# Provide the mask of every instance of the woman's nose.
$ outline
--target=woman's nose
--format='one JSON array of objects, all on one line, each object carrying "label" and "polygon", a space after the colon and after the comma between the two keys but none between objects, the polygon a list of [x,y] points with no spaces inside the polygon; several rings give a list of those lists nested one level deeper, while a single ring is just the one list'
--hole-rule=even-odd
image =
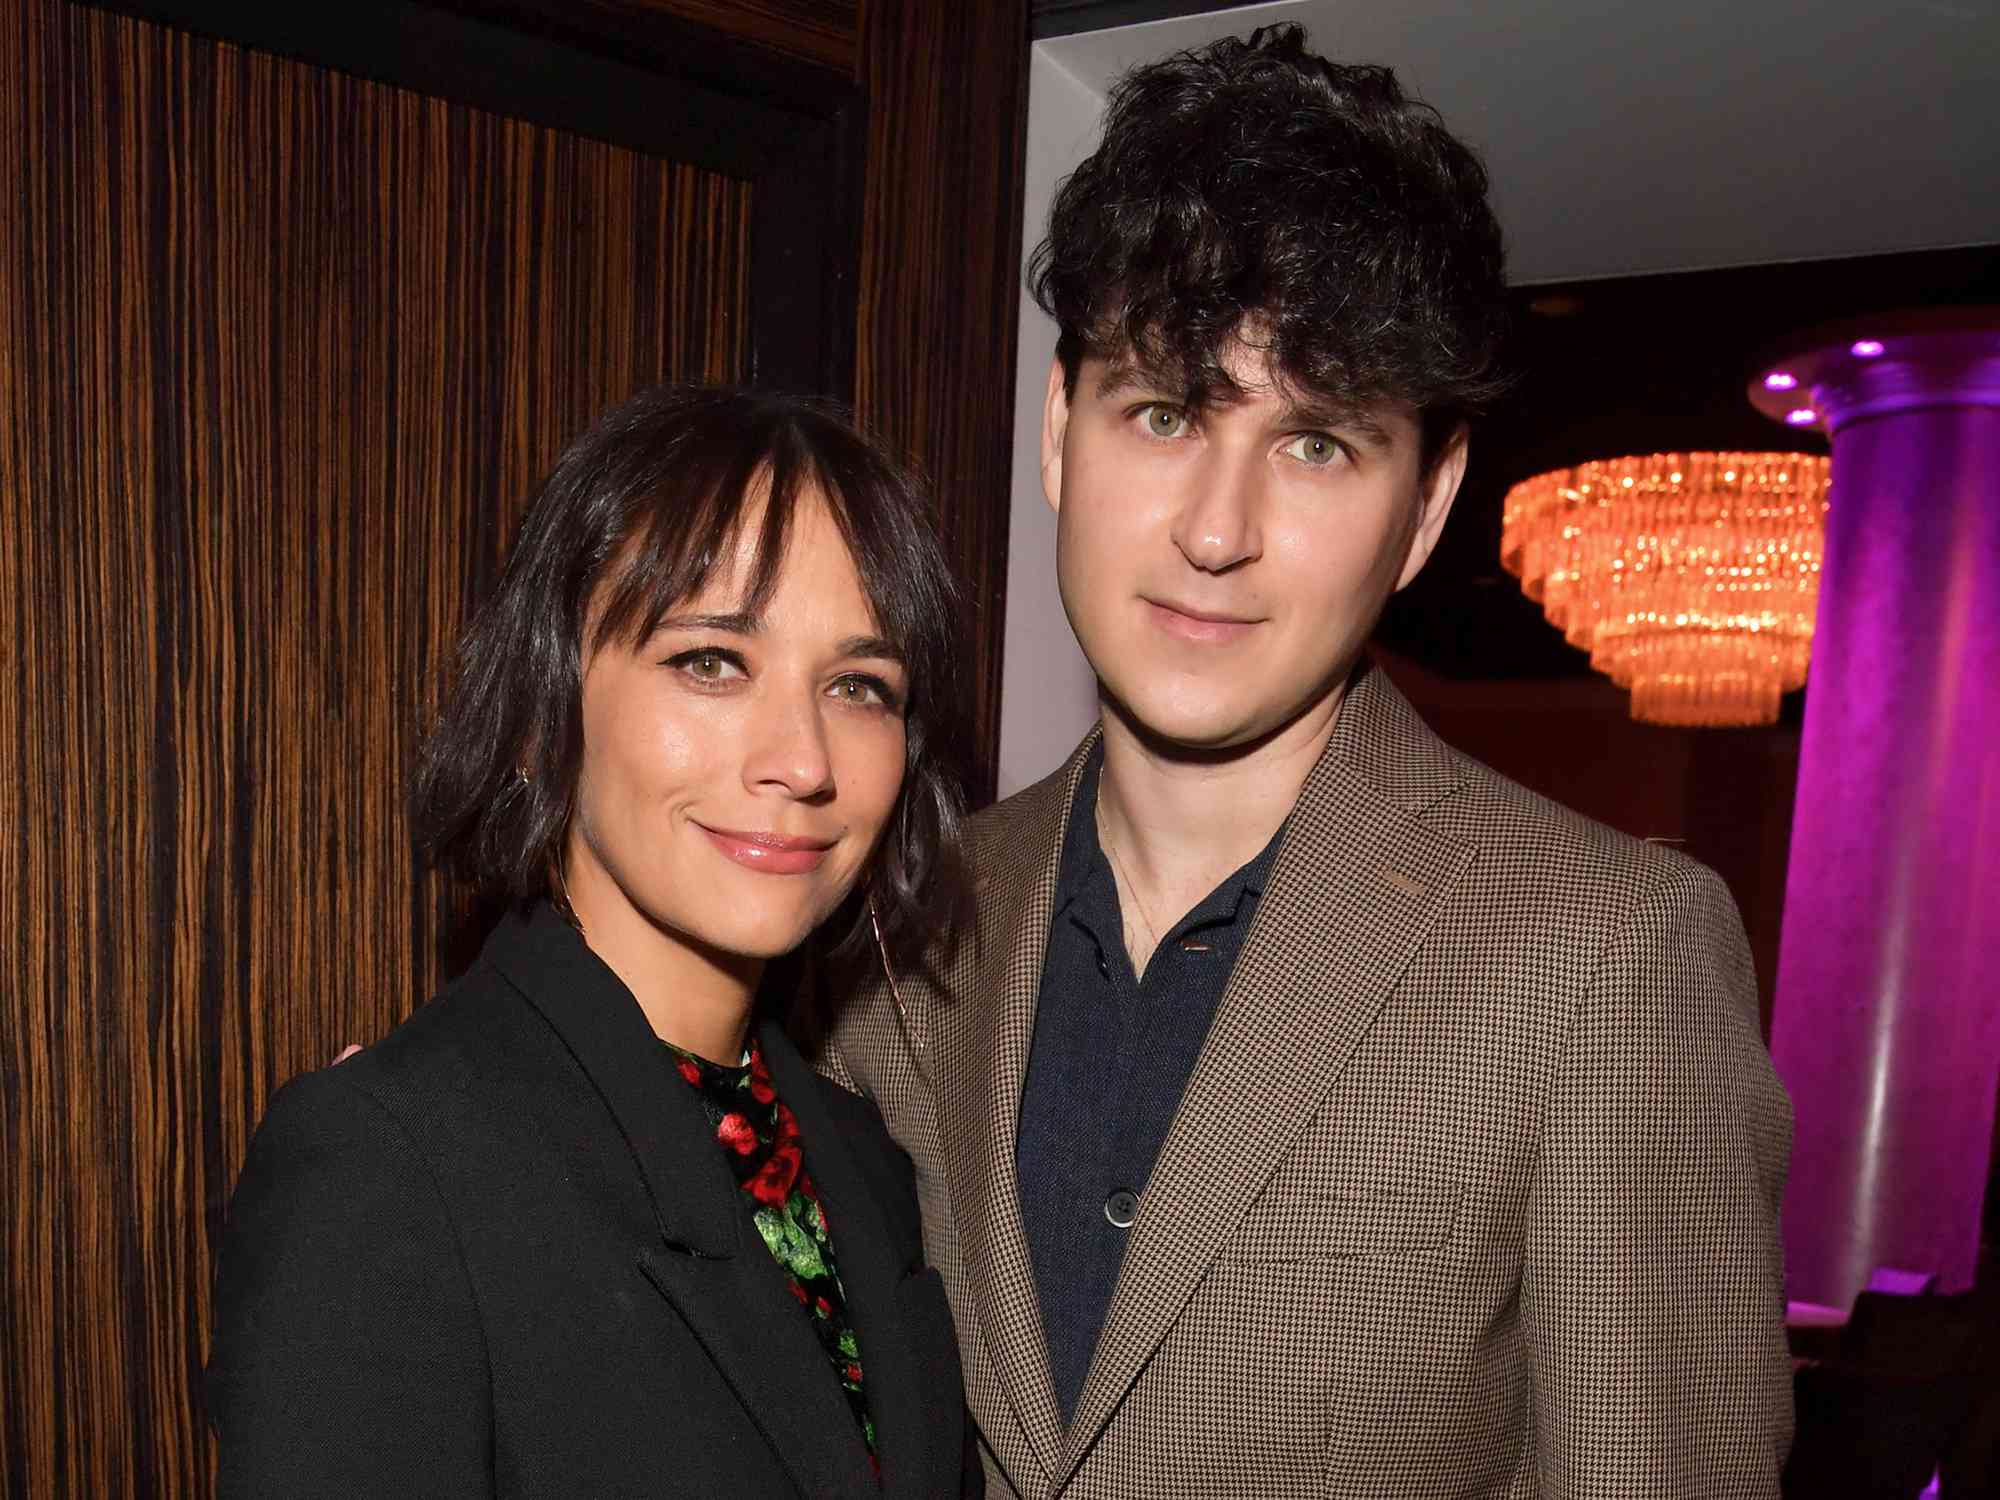
[{"label": "woman's nose", "polygon": [[776,789],[795,799],[804,800],[830,796],[834,786],[832,759],[820,699],[814,694],[788,690],[769,699],[755,717],[746,746],[745,781],[753,789]]}]

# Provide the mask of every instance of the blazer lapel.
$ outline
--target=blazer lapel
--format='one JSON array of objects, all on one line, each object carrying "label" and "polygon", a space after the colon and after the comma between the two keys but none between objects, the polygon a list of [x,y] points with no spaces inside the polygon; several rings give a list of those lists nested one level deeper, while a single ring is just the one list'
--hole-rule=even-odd
[{"label": "blazer lapel", "polygon": [[697,1097],[673,1072],[662,1047],[629,991],[564,920],[544,905],[525,918],[510,918],[491,938],[486,954],[557,1033],[603,1100],[635,1161],[653,1206],[658,1234],[635,1250],[636,1269],[671,1303],[702,1345],[805,1496],[863,1496],[878,1493],[860,1435],[811,1329],[799,1314],[780,1271],[750,1224]]},{"label": "blazer lapel", "polygon": [[[1061,854],[1062,835],[1074,791],[1096,737],[1094,733],[1079,747],[1064,770],[1019,796],[1006,825],[979,852],[975,946],[956,1003],[939,1007],[935,1029],[936,1084],[953,1210],[984,1343],[1034,1457],[1051,1477],[1060,1470],[1064,1427],[1050,1372],[1035,1277],[1023,1226],[1015,1159],[1018,1110],[1033,1035],[1035,1010]],[[988,1432],[988,1442],[1004,1442],[1004,1436]]]},{"label": "blazer lapel", "polygon": [[1457,764],[1381,676],[1371,669],[1351,686],[1332,740],[1295,804],[1275,868],[1144,1194],[1160,1210],[1140,1213],[1068,1436],[1063,1476],[1081,1462],[1182,1309],[1223,1243],[1334,1083],[1424,937],[1438,908],[1472,859],[1473,848],[1424,824],[1416,814],[1457,783]]},{"label": "blazer lapel", "polygon": [[928,1441],[925,1416],[937,1397],[923,1388],[926,1375],[898,1304],[898,1290],[908,1267],[895,1262],[891,1224],[867,1186],[846,1139],[822,1104],[820,1085],[775,1020],[760,1027],[763,1052],[780,1096],[797,1116],[804,1144],[806,1166],[827,1209],[840,1281],[859,1344],[867,1395],[882,1460],[880,1492],[886,1496],[922,1500],[936,1493],[938,1466],[949,1459],[949,1482],[956,1485],[961,1454],[937,1455]]}]

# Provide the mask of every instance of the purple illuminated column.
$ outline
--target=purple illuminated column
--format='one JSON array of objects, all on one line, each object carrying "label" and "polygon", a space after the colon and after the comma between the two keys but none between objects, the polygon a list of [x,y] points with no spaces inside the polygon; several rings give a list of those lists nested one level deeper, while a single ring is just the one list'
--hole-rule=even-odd
[{"label": "purple illuminated column", "polygon": [[1753,382],[1752,401],[1779,420],[1832,433],[1832,487],[1803,737],[1773,1024],[1772,1053],[1793,1100],[1798,1125],[1784,1219],[1790,1297],[1846,1307],[1877,1265],[1936,1272],[1942,1290],[1961,1290],[1973,1280],[2000,1080],[2000,308],[1892,317],[1827,333]]}]

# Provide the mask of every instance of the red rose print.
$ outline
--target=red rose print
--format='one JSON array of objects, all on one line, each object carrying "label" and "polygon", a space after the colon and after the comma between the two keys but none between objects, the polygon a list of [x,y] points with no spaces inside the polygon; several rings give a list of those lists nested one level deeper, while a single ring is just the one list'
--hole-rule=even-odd
[{"label": "red rose print", "polygon": [[758,1202],[775,1207],[782,1207],[790,1196],[798,1177],[801,1157],[797,1146],[777,1148],[745,1186]]},{"label": "red rose print", "polygon": [[[871,1463],[880,1471],[860,1360],[849,1357],[855,1334],[839,1282],[825,1209],[804,1163],[802,1132],[797,1118],[778,1096],[761,1052],[753,1039],[743,1070],[719,1068],[675,1052],[674,1063],[681,1076],[702,1098],[716,1123],[715,1134],[730,1160],[732,1178],[756,1203],[758,1225],[770,1235],[786,1287],[810,1322],[860,1424]],[[814,1248],[818,1253],[818,1270],[804,1278],[792,1270],[793,1261],[811,1261]]]},{"label": "red rose print", "polygon": [[738,1113],[727,1113],[717,1125],[717,1138],[740,1155],[748,1155],[756,1149],[757,1143],[755,1131],[746,1118]]},{"label": "red rose print", "polygon": [[777,1107],[774,1140],[780,1148],[798,1142],[800,1135],[799,1128],[795,1117],[786,1105],[780,1103]]}]

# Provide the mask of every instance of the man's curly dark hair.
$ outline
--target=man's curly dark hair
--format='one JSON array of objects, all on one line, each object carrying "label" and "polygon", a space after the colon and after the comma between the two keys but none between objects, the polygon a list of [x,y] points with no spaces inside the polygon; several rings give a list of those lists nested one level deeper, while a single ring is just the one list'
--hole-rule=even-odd
[{"label": "man's curly dark hair", "polygon": [[1058,355],[1072,396],[1082,358],[1132,354],[1145,368],[1178,379],[1190,405],[1235,388],[1220,359],[1236,339],[1269,352],[1274,379],[1283,387],[1352,410],[1397,401],[1421,412],[1427,463],[1464,418],[1500,392],[1496,358],[1504,324],[1504,252],[1483,166],[1427,105],[1407,98],[1388,68],[1338,65],[1308,52],[1301,27],[1282,24],[1171,56],[1125,75],[1110,96],[1103,143],[1060,187],[1029,273],[1036,302],[1060,325]]}]

